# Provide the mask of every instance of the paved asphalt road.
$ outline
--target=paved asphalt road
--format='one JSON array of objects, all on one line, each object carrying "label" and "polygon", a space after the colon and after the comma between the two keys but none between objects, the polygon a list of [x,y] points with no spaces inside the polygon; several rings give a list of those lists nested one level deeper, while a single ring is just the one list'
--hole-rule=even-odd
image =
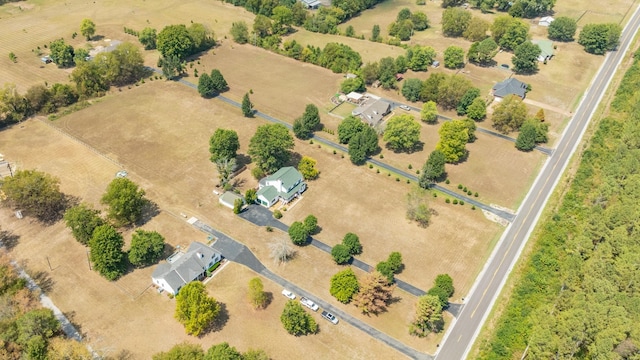
[{"label": "paved asphalt road", "polygon": [[[431,360],[432,356],[419,352],[384,333],[368,325],[362,321],[335,307],[314,295],[268,270],[254,255],[247,247],[199,220],[191,224],[205,233],[215,236],[216,240],[211,246],[229,260],[239,263],[277,283],[291,291],[299,297],[303,296],[310,299],[319,305],[322,309],[326,310],[335,315],[341,323],[347,323],[404,354],[412,359],[419,360]],[[327,321],[321,320],[320,326],[335,326]],[[337,326],[345,326],[339,324]]]},{"label": "paved asphalt road", "polygon": [[549,197],[560,178],[579,143],[589,122],[623,57],[640,25],[639,12],[637,8],[622,34],[619,50],[609,53],[565,131],[557,148],[547,162],[531,189],[513,222],[509,225],[494,252],[473,287],[461,313],[446,335],[435,359],[441,360],[457,360],[466,358],[471,347],[503,286],[509,273],[514,265],[537,221]]}]

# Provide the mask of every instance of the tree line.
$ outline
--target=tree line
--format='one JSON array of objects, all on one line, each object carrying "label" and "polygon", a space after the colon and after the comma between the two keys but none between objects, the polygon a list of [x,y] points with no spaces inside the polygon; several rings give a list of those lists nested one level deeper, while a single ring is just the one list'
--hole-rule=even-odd
[{"label": "tree line", "polygon": [[637,266],[640,252],[638,241],[638,216],[640,193],[637,170],[637,153],[640,142],[640,118],[636,110],[639,104],[638,97],[633,95],[640,84],[640,55],[636,52],[633,64],[625,75],[612,103],[612,113],[600,121],[570,186],[557,211],[544,221],[531,254],[521,272],[510,299],[497,324],[495,332],[479,354],[482,359],[509,358],[529,347],[529,356],[533,358],[590,358],[635,359],[640,355],[640,335],[637,330],[640,312],[637,306],[640,296]]}]

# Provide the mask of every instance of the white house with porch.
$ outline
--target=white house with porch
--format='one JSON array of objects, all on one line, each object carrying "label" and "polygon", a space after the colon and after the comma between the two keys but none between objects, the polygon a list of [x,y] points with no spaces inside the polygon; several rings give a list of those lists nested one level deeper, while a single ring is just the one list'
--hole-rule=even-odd
[{"label": "white house with porch", "polygon": [[192,242],[185,253],[178,252],[167,259],[167,263],[164,263],[157,266],[152,275],[153,284],[175,296],[183,286],[194,280],[199,280],[205,277],[207,270],[222,259],[221,255],[208,246],[199,242]]},{"label": "white house with porch", "polygon": [[257,192],[257,201],[261,206],[270,207],[279,201],[285,205],[301,194],[306,190],[306,184],[302,175],[298,170],[293,167],[283,167],[276,172],[260,180],[259,185],[259,189]]}]

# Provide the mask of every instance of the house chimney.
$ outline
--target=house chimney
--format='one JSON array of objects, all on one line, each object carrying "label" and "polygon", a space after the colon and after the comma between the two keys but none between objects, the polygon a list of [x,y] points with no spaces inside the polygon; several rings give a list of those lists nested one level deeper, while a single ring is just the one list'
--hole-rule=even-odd
[{"label": "house chimney", "polygon": [[199,258],[203,259],[201,258],[204,258],[204,255],[202,253],[198,252],[196,254]]}]

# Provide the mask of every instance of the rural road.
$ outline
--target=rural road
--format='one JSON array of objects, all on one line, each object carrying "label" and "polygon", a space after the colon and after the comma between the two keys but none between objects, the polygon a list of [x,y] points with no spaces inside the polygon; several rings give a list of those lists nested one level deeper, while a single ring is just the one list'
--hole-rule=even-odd
[{"label": "rural road", "polygon": [[457,360],[466,358],[479,332],[528,238],[534,228],[545,205],[580,142],[590,120],[605,92],[614,74],[640,25],[639,7],[632,15],[622,34],[618,50],[608,54],[577,109],[573,118],[565,130],[557,147],[538,176],[529,193],[521,205],[517,215],[513,221],[507,228],[487,263],[475,283],[458,318],[446,334],[436,355],[436,359],[445,360]]}]

